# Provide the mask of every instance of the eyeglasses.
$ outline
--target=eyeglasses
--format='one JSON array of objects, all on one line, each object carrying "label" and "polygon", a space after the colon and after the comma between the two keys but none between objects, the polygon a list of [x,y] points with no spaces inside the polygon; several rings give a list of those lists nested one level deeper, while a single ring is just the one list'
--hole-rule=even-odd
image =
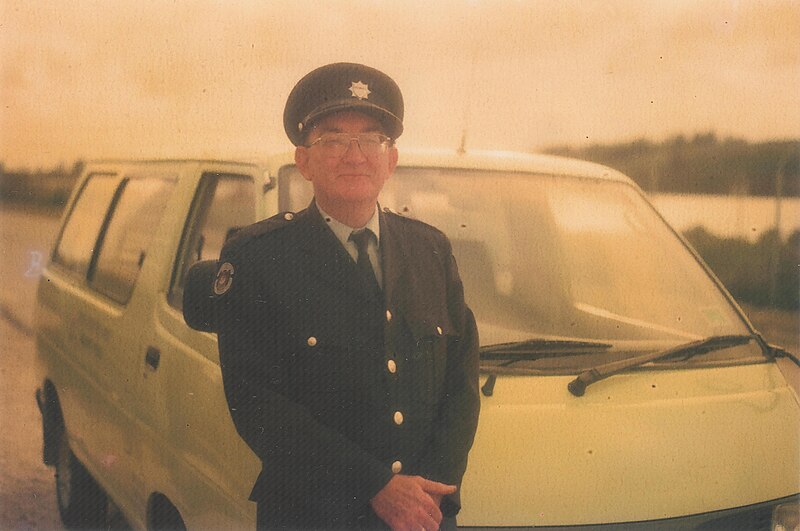
[{"label": "eyeglasses", "polygon": [[361,133],[357,134],[345,133],[325,133],[307,146],[310,148],[316,145],[319,146],[323,153],[327,156],[338,158],[344,156],[353,141],[356,141],[364,156],[376,156],[386,153],[388,147],[392,141],[390,137],[377,133]]}]

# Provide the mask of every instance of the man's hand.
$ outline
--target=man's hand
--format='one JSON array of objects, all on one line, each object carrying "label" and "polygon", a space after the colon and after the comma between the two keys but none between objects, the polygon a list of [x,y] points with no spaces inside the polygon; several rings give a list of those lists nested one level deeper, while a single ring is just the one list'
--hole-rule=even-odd
[{"label": "man's hand", "polygon": [[397,474],[369,501],[375,513],[394,530],[423,531],[437,531],[442,519],[442,514],[439,508],[439,504],[443,496],[456,492],[456,486],[444,484],[429,480],[419,476],[410,476]]}]

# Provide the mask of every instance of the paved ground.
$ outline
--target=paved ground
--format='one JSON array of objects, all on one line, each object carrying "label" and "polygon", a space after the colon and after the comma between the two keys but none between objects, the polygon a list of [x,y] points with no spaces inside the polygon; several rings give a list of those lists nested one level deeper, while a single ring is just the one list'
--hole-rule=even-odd
[{"label": "paved ground", "polygon": [[58,219],[52,216],[34,215],[21,211],[2,209],[0,213],[0,249],[2,256],[0,263],[0,323],[0,445],[0,530],[63,529],[58,515],[55,497],[53,470],[43,465],[41,455],[42,444],[41,418],[33,396],[37,383],[31,362],[35,353],[32,339],[27,333],[32,322],[33,304],[40,266],[56,230]]},{"label": "paved ground", "polygon": [[38,278],[58,229],[59,221],[57,216],[40,212],[35,214],[19,209],[10,209],[0,205],[0,293],[0,311],[5,317],[14,319],[24,327],[29,326],[33,319],[33,306]]},{"label": "paved ground", "polygon": [[0,340],[2,344],[0,374],[0,418],[2,425],[0,433],[0,529],[7,530],[40,529],[62,529],[56,506],[53,471],[42,464],[41,451],[42,447],[41,418],[33,396],[37,382],[30,363],[34,355],[33,344],[30,337],[4,319],[0,319]]}]

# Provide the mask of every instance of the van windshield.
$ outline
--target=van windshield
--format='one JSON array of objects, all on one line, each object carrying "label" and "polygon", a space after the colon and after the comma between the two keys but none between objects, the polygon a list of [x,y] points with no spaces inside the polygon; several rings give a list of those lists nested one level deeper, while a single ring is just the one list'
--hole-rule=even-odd
[{"label": "van windshield", "polygon": [[[479,323],[481,346],[544,338],[565,338],[611,343],[615,348],[581,356],[579,367],[621,357],[621,351],[661,349],[710,336],[751,333],[740,317],[700,264],[633,185],[622,182],[578,177],[476,170],[399,167],[386,184],[380,198],[381,206],[434,225],[449,236],[465,288],[465,295]],[[761,350],[754,344],[727,349],[714,354],[715,360],[757,356]],[[292,208],[304,208],[311,195],[305,184],[307,196]],[[577,368],[575,359],[562,364]]]}]

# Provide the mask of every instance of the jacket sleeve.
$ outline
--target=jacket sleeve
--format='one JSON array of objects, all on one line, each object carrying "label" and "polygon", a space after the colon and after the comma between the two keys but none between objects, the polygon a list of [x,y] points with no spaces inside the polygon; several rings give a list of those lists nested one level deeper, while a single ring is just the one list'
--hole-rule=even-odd
[{"label": "jacket sleeve", "polygon": [[[422,460],[422,469],[430,471],[430,479],[459,486],[466,469],[468,453],[472,445],[477,427],[480,405],[479,382],[479,344],[477,328],[473,314],[465,302],[462,284],[450,244],[446,241],[444,255],[446,259],[447,305],[450,318],[458,331],[456,336],[449,338],[443,398],[440,405],[433,442]],[[460,497],[458,492],[443,499],[442,509],[446,516],[454,516],[460,508]]]},{"label": "jacket sleeve", "polygon": [[254,264],[242,252],[225,247],[220,262],[233,264],[233,282],[225,293],[218,295],[217,316],[220,362],[225,392],[232,418],[239,434],[264,464],[250,499],[261,502],[270,526],[311,527],[345,526],[368,504],[370,500],[392,477],[389,468],[341,434],[320,423],[306,408],[287,397],[284,365],[279,342],[279,333],[269,326],[269,304],[255,296],[259,291]]}]

